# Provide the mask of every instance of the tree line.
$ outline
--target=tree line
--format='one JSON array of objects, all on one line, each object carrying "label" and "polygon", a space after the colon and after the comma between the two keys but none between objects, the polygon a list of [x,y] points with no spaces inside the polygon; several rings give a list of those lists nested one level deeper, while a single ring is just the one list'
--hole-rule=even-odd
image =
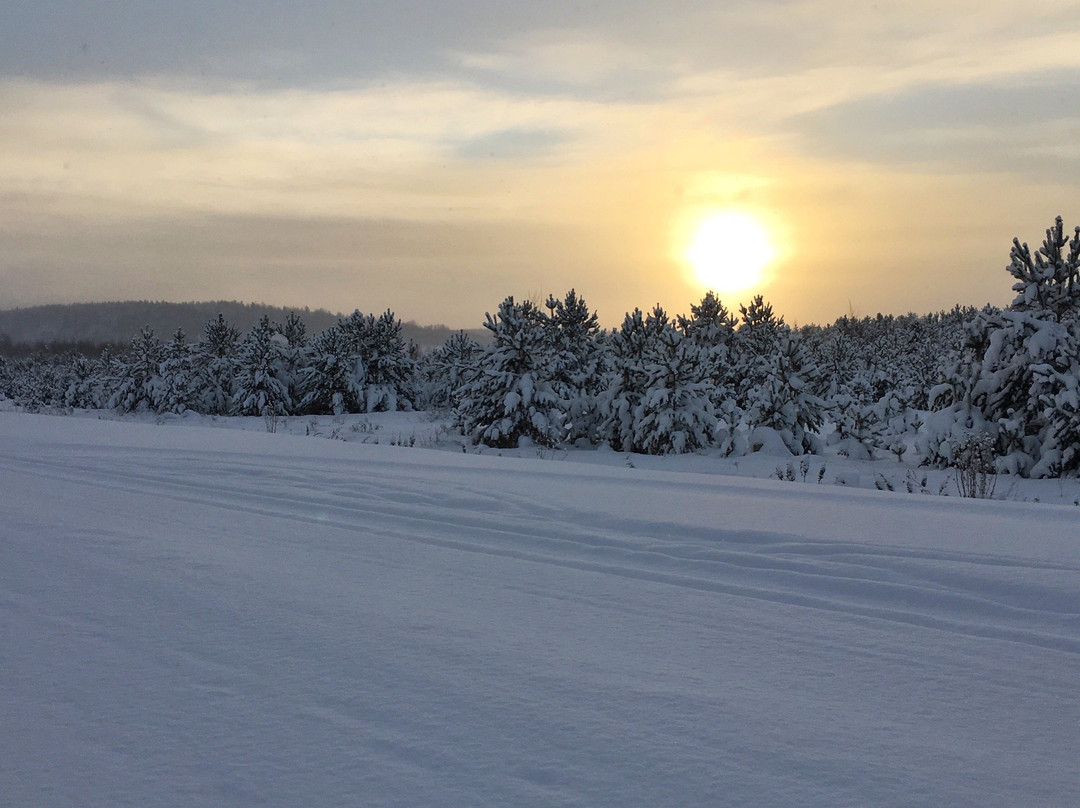
[{"label": "tree line", "polygon": [[540,303],[507,297],[483,324],[491,339],[485,345],[461,331],[437,348],[423,352],[402,336],[401,323],[390,310],[378,316],[356,312],[311,337],[299,314],[275,324],[266,315],[244,336],[219,314],[191,344],[180,329],[165,343],[144,327],[123,355],[36,357],[0,363],[0,394],[28,407],[114,408],[123,411],[277,416],[422,409],[445,410],[470,441],[494,447],[607,445],[618,451],[662,454],[689,452],[711,447],[731,456],[780,445],[795,455],[831,450],[864,458],[895,456],[943,466],[971,457],[973,441],[987,449],[978,456],[994,470],[1037,477],[1075,473],[1080,467],[1080,227],[1069,237],[1059,216],[1038,251],[1014,239],[1008,268],[1017,296],[1007,308],[958,308],[938,314],[841,318],[831,325],[793,328],[759,295],[732,312],[711,291],[685,315],[671,316],[660,307],[628,313],[619,327],[606,331],[576,290]]},{"label": "tree line", "polygon": [[[22,358],[37,353],[61,354],[73,350],[96,357],[105,346],[126,346],[143,325],[150,324],[159,335],[167,337],[180,328],[195,338],[201,333],[205,323],[220,314],[245,334],[265,315],[273,322],[283,322],[293,310],[300,315],[311,332],[318,333],[336,323],[343,315],[320,309],[292,309],[264,304],[220,301],[173,303],[161,301],[130,300],[124,301],[42,305],[0,310],[0,356]],[[455,331],[443,325],[423,326],[407,320],[402,326],[402,335],[423,347],[437,347]]]}]

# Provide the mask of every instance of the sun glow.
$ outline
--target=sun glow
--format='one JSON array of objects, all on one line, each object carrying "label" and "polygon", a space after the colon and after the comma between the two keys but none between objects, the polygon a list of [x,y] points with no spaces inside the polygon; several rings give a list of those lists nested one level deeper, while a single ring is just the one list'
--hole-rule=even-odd
[{"label": "sun glow", "polygon": [[699,282],[704,286],[719,292],[737,292],[759,285],[763,279],[763,272],[777,256],[777,251],[765,226],[751,214],[736,210],[723,210],[705,216],[693,229],[684,257],[693,269]]}]

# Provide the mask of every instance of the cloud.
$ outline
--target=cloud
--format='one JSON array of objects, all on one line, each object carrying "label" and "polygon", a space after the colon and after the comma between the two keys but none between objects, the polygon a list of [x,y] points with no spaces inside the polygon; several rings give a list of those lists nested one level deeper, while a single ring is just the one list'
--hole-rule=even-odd
[{"label": "cloud", "polygon": [[167,83],[108,82],[80,85],[9,82],[0,86],[0,105],[8,112],[0,121],[0,182],[11,192],[127,202],[134,211],[149,209],[211,210],[236,213],[286,206],[308,215],[368,214],[388,209],[403,217],[426,214],[434,204],[455,205],[454,197],[473,195],[467,186],[451,192],[452,166],[440,175],[440,167],[467,144],[497,143],[509,149],[517,132],[518,147],[538,148],[555,137],[558,111],[466,87],[435,83],[370,87],[351,92],[204,90]]},{"label": "cloud", "polygon": [[1034,174],[1043,179],[1055,180],[1064,172],[1074,176],[1079,167],[1075,145],[1080,139],[1080,69],[1046,74],[1037,74],[1003,82],[922,85],[893,93],[861,98],[801,115],[791,121],[792,130],[815,150],[835,159],[872,161],[887,164],[916,164],[936,171],[963,172],[1008,172]]},{"label": "cloud", "polygon": [[[504,218],[511,207],[541,218],[575,216],[566,192],[646,151],[680,151],[686,137],[693,137],[698,113],[656,104],[609,103],[571,98],[535,98],[463,83],[400,80],[348,90],[318,91],[201,88],[172,81],[110,82],[64,85],[23,81],[0,83],[0,104],[9,112],[0,121],[0,182],[8,191],[81,202],[91,216],[102,206],[128,207],[135,217],[146,211],[243,213],[292,211],[303,216],[394,216],[398,218]],[[495,156],[498,164],[485,167],[483,158]]]},{"label": "cloud", "polygon": [[657,91],[674,72],[673,66],[643,51],[611,39],[600,33],[585,33],[576,31],[540,30],[502,40],[494,50],[451,54],[452,63],[464,69],[464,77],[481,84],[514,92],[538,95],[573,95],[582,99],[598,99],[655,98]]},{"label": "cloud", "polygon": [[487,159],[510,160],[530,160],[550,154],[571,139],[571,135],[565,130],[533,129],[506,129],[491,132],[465,141],[454,150],[456,156],[469,160]]}]

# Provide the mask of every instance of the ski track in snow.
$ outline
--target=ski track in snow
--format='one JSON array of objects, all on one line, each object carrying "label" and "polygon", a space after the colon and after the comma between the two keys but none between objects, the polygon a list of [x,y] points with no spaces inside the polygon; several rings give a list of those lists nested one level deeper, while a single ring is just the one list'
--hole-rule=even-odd
[{"label": "ski track in snow", "polygon": [[178,430],[0,415],[0,483],[8,493],[0,547],[0,664],[3,731],[0,800],[15,805],[135,804],[686,805],[1076,805],[1080,790],[1080,518],[1068,508],[964,502],[677,474],[608,469],[197,430]]},{"label": "ski track in snow", "polygon": [[[170,473],[162,475],[152,454],[140,463],[125,455],[124,472],[102,469],[118,463],[107,454],[97,462],[7,459],[13,468],[51,482],[81,483],[307,524],[357,529],[397,539],[723,593],[812,607],[1079,652],[1080,601],[1072,587],[1078,567],[985,555],[890,549],[854,543],[807,542],[794,535],[710,529],[692,543],[678,524],[634,522],[561,509],[527,494],[502,490],[484,496],[476,492],[497,484],[500,472],[488,472],[468,485],[444,480],[424,480],[422,491],[412,491],[417,482],[412,466],[395,471],[385,463],[370,471],[346,461],[327,468],[268,470],[261,459],[227,457],[215,468],[207,469],[199,455],[179,459]],[[1024,583],[1027,572],[1061,572],[1062,589]],[[616,488],[657,486],[622,480]],[[1061,631],[1046,633],[1048,623]]]}]

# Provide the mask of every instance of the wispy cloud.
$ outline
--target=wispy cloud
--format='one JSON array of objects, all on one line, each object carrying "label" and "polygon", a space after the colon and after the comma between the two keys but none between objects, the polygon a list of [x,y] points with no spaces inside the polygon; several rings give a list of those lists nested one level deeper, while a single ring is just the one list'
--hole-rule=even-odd
[{"label": "wispy cloud", "polygon": [[805,114],[792,120],[792,129],[813,149],[833,159],[866,161],[884,164],[917,164],[931,170],[959,173],[994,172],[1026,175],[1043,180],[1056,181],[1064,174],[1075,177],[1078,168],[1074,146],[1080,139],[1080,70],[1028,76],[1003,83],[930,84],[887,95],[866,97]]},{"label": "wispy cloud", "polygon": [[[349,91],[305,91],[203,90],[149,82],[58,85],[20,81],[0,86],[0,103],[11,112],[0,123],[0,179],[11,192],[60,194],[130,203],[133,210],[174,208],[240,213],[288,207],[303,215],[390,215],[402,218],[439,216],[438,210],[494,216],[509,192],[528,190],[534,208],[563,195],[566,184],[536,184],[536,171],[590,173],[675,133],[692,131],[695,115],[658,105],[611,104],[570,98],[527,98],[508,92],[450,82],[401,81]],[[489,155],[501,157],[499,165],[477,165],[477,158]],[[521,158],[540,154],[547,158],[541,167]],[[487,194],[495,202],[485,215],[480,200]]]}]

